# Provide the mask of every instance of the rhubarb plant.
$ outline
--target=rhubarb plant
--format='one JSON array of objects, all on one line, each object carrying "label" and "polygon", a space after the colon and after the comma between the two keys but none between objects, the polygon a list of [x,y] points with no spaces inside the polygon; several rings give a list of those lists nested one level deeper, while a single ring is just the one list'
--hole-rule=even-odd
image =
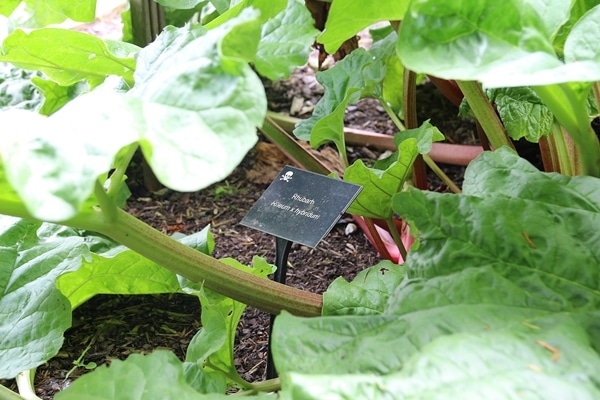
[{"label": "rhubarb plant", "polygon": [[[333,0],[322,41],[331,52],[354,33],[379,20],[403,21],[397,32],[387,28],[371,50],[359,50],[319,77],[329,90],[314,117],[297,128],[317,146],[332,140],[344,154],[343,109],[363,96],[378,97],[400,130],[394,141],[399,152],[370,168],[358,163],[348,168],[344,177],[368,187],[352,210],[377,218],[401,217],[409,226],[415,241],[401,266],[386,260],[362,272],[351,283],[338,278],[322,297],[265,280],[273,267],[257,257],[251,267],[211,257],[212,239],[208,230],[183,238],[168,237],[123,211],[128,196],[125,169],[138,148],[162,183],[175,190],[196,191],[227,176],[257,139],[255,131],[266,117],[266,101],[259,75],[275,78],[285,76],[306,54],[317,33],[302,1],[245,0],[241,2],[211,1],[218,15],[208,23],[166,28],[156,41],[142,49],[122,42],[101,40],[81,33],[45,28],[26,33],[17,29],[3,41],[0,61],[42,73],[32,80],[44,97],[39,112],[11,108],[0,113],[0,282],[0,377],[9,378],[43,363],[58,352],[73,309],[97,293],[150,293],[181,292],[196,295],[203,304],[202,327],[190,345],[184,363],[167,350],[132,357],[84,375],[56,398],[219,398],[234,387],[243,395],[296,399],[489,397],[494,398],[598,398],[599,392],[598,282],[600,190],[597,143],[589,122],[597,100],[598,43],[593,22],[600,7],[592,2],[499,2],[467,0],[442,5],[434,0],[386,1],[375,4]],[[413,113],[414,71],[457,81],[474,115],[480,121],[496,151],[485,153],[468,166],[462,194],[429,193],[407,186],[410,166],[441,134],[426,122],[418,129]],[[480,82],[490,89],[529,85],[553,116],[551,147],[564,165],[582,159],[581,171],[593,176],[571,176],[541,172],[503,145],[510,143]],[[277,315],[273,333],[273,357],[281,379],[245,383],[233,368],[233,330],[246,303]],[[73,2],[51,10],[72,17]],[[163,1],[164,5],[198,7],[200,2]],[[21,1],[0,4],[0,12],[10,14]],[[0,385],[0,399],[22,398]],[[571,136],[578,147],[575,154],[566,147]],[[79,11],[94,2],[78,2]]]}]

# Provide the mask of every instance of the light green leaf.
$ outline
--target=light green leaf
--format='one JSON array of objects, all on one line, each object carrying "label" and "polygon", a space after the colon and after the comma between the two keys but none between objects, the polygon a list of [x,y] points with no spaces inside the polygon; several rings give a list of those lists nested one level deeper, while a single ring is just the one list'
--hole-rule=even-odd
[{"label": "light green leaf", "polygon": [[[126,295],[164,293],[175,293],[181,291],[177,276],[169,270],[122,246],[118,246],[113,242],[114,248],[99,255],[93,254],[92,259],[76,271],[61,275],[57,280],[57,287],[70,301],[72,310],[97,294],[117,294]],[[207,254],[212,240],[207,227],[201,231],[182,239],[183,242]]]},{"label": "light green leaf", "polygon": [[417,145],[417,140],[413,138],[409,138],[399,143],[399,150],[396,155],[396,159],[386,170],[382,170],[366,167],[360,159],[346,169],[344,176],[345,181],[361,185],[364,188],[349,208],[350,213],[373,218],[390,218],[392,214],[392,196],[402,189],[403,184],[411,171],[412,166],[418,154]]},{"label": "light green leaf", "polygon": [[69,86],[62,86],[51,80],[34,77],[31,82],[42,92],[43,98],[43,104],[39,111],[40,114],[48,116],[54,113],[67,103],[85,92],[89,91],[89,85],[84,80]]},{"label": "light green leaf", "polygon": [[562,56],[564,53],[564,46],[566,39],[570,33],[575,23],[581,19],[584,14],[595,6],[600,4],[600,0],[572,0],[570,6],[569,20],[562,25],[554,38],[554,46],[558,54]]},{"label": "light green leaf", "polygon": [[21,0],[6,0],[1,2],[0,3],[0,15],[3,15],[8,17],[21,2]]},{"label": "light green leaf", "polygon": [[297,0],[289,0],[287,8],[265,23],[262,28],[261,38],[256,55],[255,65],[259,73],[272,80],[276,80],[287,77],[295,67],[306,64],[310,48],[318,32],[313,26],[314,22],[303,1]]},{"label": "light green leaf", "polygon": [[[199,296],[202,307],[202,313],[201,318],[202,328],[194,337],[190,343],[186,355],[186,370],[189,382],[201,392],[208,393],[209,388],[217,388],[224,394],[226,387],[222,387],[225,382],[237,384],[244,381],[239,375],[234,365],[234,342],[238,324],[246,305],[223,295],[203,287],[201,283],[194,283],[180,277],[181,286],[185,292]],[[253,257],[253,268],[247,267],[232,259],[224,259],[220,260],[229,265],[257,276],[265,278],[274,272],[274,267],[259,257]],[[213,377],[207,380],[207,375]]]},{"label": "light green leaf", "polygon": [[218,26],[239,16],[246,9],[250,7],[260,12],[259,20],[262,25],[268,20],[274,17],[286,8],[289,0],[242,0],[230,8],[225,12],[210,22],[205,26],[208,28],[213,28]]},{"label": "light green leaf", "polygon": [[82,237],[70,235],[70,229],[49,224],[44,224],[2,216],[0,222],[0,316],[0,374],[0,378],[13,378],[21,371],[33,368],[43,363],[56,354],[62,345],[64,331],[71,326],[71,312],[68,300],[55,288],[55,280],[62,273],[75,270],[80,267],[83,259],[89,259],[90,253]]},{"label": "light green leaf", "polygon": [[136,72],[136,84],[131,93],[144,101],[148,110],[146,115],[149,130],[144,133],[140,145],[157,178],[168,187],[181,191],[194,191],[225,178],[241,160],[257,140],[256,127],[262,125],[266,110],[266,99],[261,81],[244,60],[225,54],[219,55],[222,40],[237,27],[255,19],[257,13],[249,11],[237,18],[209,31],[187,28],[167,31],[152,44],[141,51],[138,60],[140,67]]},{"label": "light green leaf", "polygon": [[566,2],[562,0],[524,0],[525,3],[530,5],[539,15],[546,30],[547,37],[553,38],[557,35],[559,28],[568,21],[572,2]]},{"label": "light green leaf", "polygon": [[[94,20],[95,16],[97,0],[83,0],[74,2],[70,0],[42,0],[41,2],[46,4],[47,7],[75,21],[84,22],[90,22]],[[31,0],[24,0],[28,4],[40,3],[39,1]]]},{"label": "light green leaf", "polygon": [[[398,54],[406,67],[419,73],[426,73],[445,79],[478,80],[488,87],[502,87],[525,86],[580,81],[594,81],[600,79],[600,69],[597,62],[589,59],[563,63],[555,54],[545,23],[549,23],[530,5],[518,0],[509,0],[500,4],[491,0],[477,1],[464,0],[446,4],[433,0],[413,2],[401,25],[397,47]],[[585,35],[589,43],[598,40],[593,31]],[[562,19],[559,15],[553,15],[551,19],[555,22]]]},{"label": "light green leaf", "polygon": [[431,151],[433,142],[437,142],[445,140],[445,136],[440,132],[438,128],[434,126],[429,122],[431,120],[425,120],[418,128],[410,129],[396,133],[394,137],[394,142],[397,147],[404,141],[413,138],[417,141],[417,151],[421,154],[426,154]]},{"label": "light green leaf", "polygon": [[133,354],[124,361],[112,360],[110,367],[102,366],[94,371],[79,378],[67,389],[56,394],[56,400],[85,400],[104,399],[125,400],[136,399],[143,400],[166,399],[196,400],[203,398],[190,385],[186,383],[182,364],[172,352],[163,350],[158,350],[149,355]]},{"label": "light green leaf", "polygon": [[323,34],[319,37],[318,41],[324,44],[328,53],[335,53],[344,41],[352,37],[362,30],[380,21],[398,21],[402,20],[408,7],[409,1],[405,0],[389,0],[374,2],[366,2],[354,0],[335,0],[331,5]]},{"label": "light green leaf", "polygon": [[85,33],[57,28],[46,28],[32,31],[28,34],[20,30],[15,31],[4,40],[0,57],[0,61],[8,62],[25,69],[32,69],[41,71],[49,77],[65,87],[86,79],[92,88],[103,82],[109,74],[123,77],[129,83],[133,83],[133,73],[135,69],[135,61],[132,55],[139,49],[135,46],[127,44],[117,45],[113,42],[106,41]]},{"label": "light green leaf", "polygon": [[[99,90],[79,97],[48,118],[22,110],[10,110],[0,114],[0,125],[11,127],[11,134],[0,137],[0,153],[4,166],[5,178],[15,190],[33,216],[46,221],[60,221],[68,219],[79,212],[79,208],[90,196],[98,176],[111,168],[113,158],[120,148],[138,139],[139,121],[144,114],[140,107],[125,96],[105,90]],[[119,129],[114,129],[114,122],[118,121]]]},{"label": "light green leaf", "polygon": [[573,27],[569,35],[566,40],[564,49],[565,61],[574,63],[589,60],[596,61],[597,66],[600,62],[600,46],[599,42],[600,34],[600,29],[597,23],[600,16],[600,5],[597,5],[586,13]]}]

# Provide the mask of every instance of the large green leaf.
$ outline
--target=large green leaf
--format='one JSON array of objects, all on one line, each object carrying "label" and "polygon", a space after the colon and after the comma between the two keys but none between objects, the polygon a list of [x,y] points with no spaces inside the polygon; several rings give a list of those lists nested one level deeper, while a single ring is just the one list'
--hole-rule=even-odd
[{"label": "large green leaf", "polygon": [[59,400],[79,400],[106,399],[123,400],[138,399],[142,400],[169,399],[195,400],[203,398],[190,385],[186,383],[182,364],[172,352],[163,350],[158,350],[149,355],[134,354],[128,357],[126,361],[112,360],[110,367],[103,366],[97,369],[93,373],[80,377],[67,389],[58,393],[55,398]]},{"label": "large green leaf", "polygon": [[319,38],[319,42],[324,44],[326,49],[330,53],[335,53],[344,41],[352,37],[362,30],[380,21],[398,21],[402,20],[410,2],[406,0],[389,0],[374,2],[367,2],[356,0],[337,0],[332,2],[327,19],[324,32]]},{"label": "large green leaf", "polygon": [[306,63],[311,46],[318,32],[313,26],[313,20],[303,1],[297,0],[289,0],[287,8],[265,23],[262,28],[261,38],[256,55],[255,65],[259,73],[273,80],[284,78],[296,67]]},{"label": "large green leaf", "polygon": [[71,324],[71,309],[68,301],[55,286],[55,280],[60,274],[78,269],[84,259],[90,259],[89,250],[82,237],[70,235],[70,229],[2,216],[0,220],[0,313],[0,378],[13,378],[21,371],[33,368],[43,363],[57,353],[63,343],[63,333]]},{"label": "large green leaf", "polygon": [[85,79],[93,87],[103,82],[109,74],[123,77],[128,83],[133,83],[133,75],[135,68],[135,61],[133,56],[140,48],[130,44],[106,40],[81,32],[55,28],[45,28],[26,33],[20,30],[16,30],[3,41],[0,61],[9,62],[22,68],[42,71],[49,77],[62,85],[68,86]]},{"label": "large green leaf", "polygon": [[[540,15],[532,5],[538,3],[520,0],[510,0],[500,3],[490,0],[481,1],[467,0],[445,3],[433,0],[423,0],[412,3],[401,25],[397,50],[405,66],[417,72],[426,73],[447,79],[480,80],[485,86],[492,87],[525,86],[578,81],[594,81],[600,79],[600,70],[598,60],[591,56],[598,51],[587,52],[574,63],[565,50],[565,64],[555,55],[547,24],[554,26],[559,22],[568,18],[568,10],[564,7],[553,8],[551,17],[546,14]],[[600,34],[596,29],[581,29],[576,34],[579,39],[597,50]],[[566,15],[555,15],[557,10]]]},{"label": "large green leaf", "polygon": [[22,110],[10,110],[0,114],[0,124],[10,128],[0,138],[0,154],[3,160],[5,177],[18,194],[32,215],[44,221],[60,221],[68,219],[80,211],[80,207],[90,196],[99,175],[109,170],[114,156],[120,148],[137,140],[140,126],[145,127],[143,116],[144,112],[139,103],[133,103],[124,95],[103,90],[79,97],[48,118]]},{"label": "large green leaf", "polygon": [[[377,393],[383,383],[394,393],[410,397],[422,393],[425,398],[468,397],[472,394],[502,393],[502,398],[516,397],[524,389],[548,399],[578,389],[581,398],[596,398],[599,394],[600,384],[593,371],[600,367],[600,333],[596,322],[600,314],[600,273],[598,269],[600,230],[600,180],[588,177],[569,177],[542,173],[507,149],[500,149],[493,153],[486,153],[469,165],[463,195],[443,194],[413,190],[394,196],[394,210],[418,228],[419,247],[410,251],[405,266],[408,275],[403,279],[401,270],[383,275],[379,265],[368,272],[377,276],[375,283],[365,272],[349,285],[357,287],[351,291],[338,281],[323,299],[332,304],[323,308],[337,315],[308,319],[299,318],[284,314],[277,318],[274,329],[273,353],[278,370],[283,374],[284,392],[300,390],[294,380],[322,382],[320,396],[331,393],[332,398],[341,398],[350,373],[360,385],[355,390]],[[324,374],[339,374],[325,382]],[[363,374],[387,375],[374,378]],[[390,276],[387,284],[378,283]]]},{"label": "large green leaf", "polygon": [[[533,335],[524,326],[513,332],[481,332],[440,337],[423,347],[419,353],[408,359],[402,372],[382,376],[368,375],[318,375],[291,373],[282,376],[282,399],[297,398],[318,400],[325,398],[335,400],[356,399],[446,399],[450,398],[473,399],[557,399],[572,398],[592,400],[600,396],[600,391],[595,381],[578,374],[582,369],[599,367],[598,359],[568,357],[568,362],[559,363],[553,361],[551,352],[536,342],[543,335]],[[552,337],[556,346],[561,349],[568,347],[585,352],[585,346],[580,346],[576,339],[585,339],[585,334],[575,322],[564,318],[549,321],[545,335]]]}]

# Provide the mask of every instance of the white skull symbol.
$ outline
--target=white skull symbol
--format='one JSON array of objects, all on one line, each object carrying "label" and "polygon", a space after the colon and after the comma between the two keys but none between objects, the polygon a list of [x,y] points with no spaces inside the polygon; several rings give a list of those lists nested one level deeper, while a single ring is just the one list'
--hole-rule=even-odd
[{"label": "white skull symbol", "polygon": [[281,176],[280,180],[282,180],[286,182],[288,182],[292,179],[293,173],[292,171],[288,171],[283,175]]}]

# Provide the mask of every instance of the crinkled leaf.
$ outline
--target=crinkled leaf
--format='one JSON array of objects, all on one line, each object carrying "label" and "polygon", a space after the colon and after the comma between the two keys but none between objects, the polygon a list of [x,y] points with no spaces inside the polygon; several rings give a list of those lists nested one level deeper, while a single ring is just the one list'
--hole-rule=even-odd
[{"label": "crinkled leaf", "polygon": [[14,108],[30,110],[38,109],[42,99],[39,92],[32,83],[32,77],[35,77],[35,73],[29,72],[15,67],[9,64],[4,63],[0,63],[0,110],[5,110],[10,108]]},{"label": "crinkled leaf", "polygon": [[90,255],[83,238],[69,234],[70,229],[49,224],[44,224],[2,216],[0,222],[0,316],[0,378],[13,378],[21,371],[33,368],[43,363],[56,354],[62,345],[64,331],[71,326],[71,309],[68,301],[55,286],[55,280],[60,274],[78,269],[84,259],[89,259]]},{"label": "crinkled leaf", "polygon": [[368,51],[361,48],[357,49],[329,70],[317,73],[317,79],[325,89],[325,94],[317,104],[310,119],[300,121],[293,132],[299,139],[310,140],[311,144],[315,148],[329,141],[333,141],[341,152],[345,151],[343,132],[343,119],[346,106],[354,103],[363,97],[369,97],[382,98],[382,83],[385,77],[387,61],[393,54],[393,48],[396,36],[390,35],[377,43]]},{"label": "crinkled leaf", "polygon": [[[496,108],[505,127],[507,133],[512,139],[517,140],[524,138],[531,142],[537,143],[541,137],[550,133],[554,119],[554,115],[530,87],[514,87],[508,88],[487,89],[486,93],[491,102],[496,103]],[[459,107],[461,115],[473,114],[465,98]]]},{"label": "crinkled leaf", "polygon": [[[401,25],[397,49],[405,66],[417,72],[430,74],[446,79],[479,80],[487,87],[525,86],[577,81],[594,81],[600,79],[600,70],[597,60],[587,58],[576,62],[562,62],[555,54],[546,26],[547,21],[530,5],[518,0],[511,0],[500,3],[490,0],[481,1],[467,0],[443,4],[434,0],[426,0],[412,3]],[[600,42],[595,30],[583,33],[586,42],[591,44]],[[560,16],[553,15],[553,20],[561,20]]]},{"label": "crinkled leaf", "polygon": [[303,1],[297,0],[289,0],[287,8],[265,23],[262,28],[261,38],[256,55],[255,65],[259,73],[273,80],[287,77],[295,67],[305,64],[307,61],[310,47],[319,31],[313,27],[313,20]]},{"label": "crinkled leaf", "polygon": [[331,5],[323,34],[319,37],[318,41],[324,44],[327,51],[332,54],[336,52],[343,42],[352,37],[362,30],[380,21],[397,21],[402,20],[408,7],[409,1],[405,0],[387,0],[375,2],[368,2],[353,0],[335,0]]},{"label": "crinkled leaf", "polygon": [[[238,382],[242,380],[234,366],[234,343],[237,326],[246,305],[214,291],[204,288],[201,283],[194,283],[180,277],[181,286],[185,292],[199,296],[202,307],[202,313],[201,318],[202,328],[194,337],[190,343],[186,355],[186,364],[196,364],[186,366],[188,381],[194,379],[192,385],[206,394],[210,388],[217,388],[224,393],[226,388],[222,385],[229,381],[234,376],[238,377]],[[253,268],[247,267],[232,259],[222,259],[223,262],[257,276],[265,278],[273,272],[273,267],[260,257],[253,257]],[[212,375],[212,379],[207,379],[207,375]]]},{"label": "crinkled leaf", "polygon": [[406,279],[407,270],[405,266],[395,264],[390,261],[385,260],[372,267],[362,271],[353,280],[362,284],[350,283],[341,277],[334,280],[323,295],[324,297],[322,315],[377,315],[383,312],[392,291]]},{"label": "crinkled leaf", "polygon": [[[274,329],[273,353],[278,371],[284,375],[294,372],[309,374],[391,374],[397,392],[408,396],[423,392],[443,398],[498,388],[514,397],[524,382],[535,390],[562,393],[580,385],[583,399],[597,397],[598,383],[593,373],[599,365],[597,319],[600,314],[600,272],[597,267],[600,250],[595,244],[600,240],[600,179],[585,177],[568,177],[542,173],[506,149],[482,155],[468,167],[470,181],[461,195],[443,194],[413,190],[394,196],[394,210],[418,227],[421,246],[411,251],[405,264],[409,277],[400,280],[398,274],[390,274],[391,283],[373,285],[366,274],[349,284],[367,296],[381,295],[387,298],[380,302],[369,301],[374,310],[358,316],[362,302],[352,305],[353,296],[339,290],[338,282],[324,299],[333,305],[324,307],[337,315],[318,318],[299,318],[284,314],[277,318]],[[346,377],[325,386],[333,394]],[[525,382],[521,377],[528,370],[534,371]],[[372,379],[361,375],[356,380]],[[369,274],[378,274],[375,266]],[[516,367],[523,373],[513,373]]]},{"label": "crinkled leaf", "polygon": [[[124,295],[166,293],[175,293],[181,290],[176,274],[165,268],[122,246],[118,246],[100,255],[92,254],[92,259],[76,271],[61,275],[57,281],[57,287],[69,300],[73,309],[97,294],[120,294]],[[210,253],[212,240],[207,227],[201,231],[183,238],[182,242],[205,253]]]},{"label": "crinkled leaf", "polygon": [[87,80],[91,87],[96,86],[104,81],[108,75],[115,75],[123,77],[128,83],[133,83],[133,73],[135,69],[135,61],[133,56],[139,48],[129,44],[111,41],[106,41],[91,35],[81,32],[55,28],[46,28],[32,31],[28,34],[20,30],[16,30],[3,41],[0,61],[8,62],[25,69],[33,69],[41,71],[49,77],[64,86],[72,85],[81,80]]},{"label": "crinkled leaf", "polygon": [[124,400],[137,399],[141,400],[160,399],[192,399],[196,400],[203,398],[190,385],[186,383],[182,364],[172,352],[163,350],[158,350],[149,355],[133,354],[124,361],[112,360],[110,367],[103,366],[98,368],[94,371],[79,378],[67,389],[56,394],[56,400],[80,400],[105,399]]},{"label": "crinkled leaf", "polygon": [[361,185],[364,188],[349,208],[350,213],[373,218],[390,218],[392,214],[392,196],[402,189],[403,184],[411,171],[412,166],[418,154],[417,145],[417,140],[413,138],[409,138],[399,143],[399,150],[396,156],[396,160],[385,170],[381,170],[365,166],[362,160],[358,160],[352,165],[346,169],[344,176],[345,181]]},{"label": "crinkled leaf", "polygon": [[[293,373],[283,374],[281,398],[324,399],[347,399],[352,398],[379,399],[402,398],[443,399],[454,398],[532,398],[572,398],[593,400],[600,395],[596,380],[581,375],[581,370],[598,368],[599,364],[597,357],[576,358],[575,354],[590,354],[589,349],[578,340],[585,342],[585,335],[576,324],[564,318],[553,320],[544,333],[533,332],[521,326],[516,332],[496,331],[442,336],[434,340],[409,359],[401,372],[383,376],[367,375],[314,375]],[[559,349],[569,348],[575,352],[566,355],[561,351],[558,362],[554,362],[552,353],[539,343],[544,343],[545,337],[552,337],[552,343]],[[560,357],[569,357],[566,362]]]}]

